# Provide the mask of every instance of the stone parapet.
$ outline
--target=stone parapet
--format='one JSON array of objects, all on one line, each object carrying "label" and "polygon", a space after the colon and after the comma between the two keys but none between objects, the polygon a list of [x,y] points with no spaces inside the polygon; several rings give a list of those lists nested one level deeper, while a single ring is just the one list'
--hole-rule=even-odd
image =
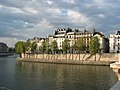
[{"label": "stone parapet", "polygon": [[88,61],[115,61],[113,62],[118,61],[119,57],[118,53],[114,53],[110,54],[112,53],[97,54],[96,53],[96,57],[95,55],[91,56],[90,54],[79,54],[81,55],[77,54],[32,54],[28,53],[30,54],[22,54],[22,58],[34,59],[38,58],[36,59],[42,59],[55,60],[53,59],[58,60],[73,60]]}]

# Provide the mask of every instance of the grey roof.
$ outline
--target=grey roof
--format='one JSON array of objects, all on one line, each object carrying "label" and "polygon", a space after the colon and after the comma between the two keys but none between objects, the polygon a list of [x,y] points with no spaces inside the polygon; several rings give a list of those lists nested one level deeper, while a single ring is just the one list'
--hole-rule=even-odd
[{"label": "grey roof", "polygon": [[120,35],[120,31],[117,31],[116,35]]}]

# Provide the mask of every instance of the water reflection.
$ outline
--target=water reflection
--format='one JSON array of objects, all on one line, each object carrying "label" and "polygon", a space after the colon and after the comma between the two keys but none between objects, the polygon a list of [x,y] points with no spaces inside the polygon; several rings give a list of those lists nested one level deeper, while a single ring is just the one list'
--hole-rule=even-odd
[{"label": "water reflection", "polygon": [[24,62],[20,62],[22,63],[17,63],[16,66],[16,85],[17,90],[20,88],[25,90],[109,90],[110,87],[115,83],[117,79],[115,75],[111,69],[107,66],[95,66],[77,65],[72,65],[54,64],[36,63]]}]

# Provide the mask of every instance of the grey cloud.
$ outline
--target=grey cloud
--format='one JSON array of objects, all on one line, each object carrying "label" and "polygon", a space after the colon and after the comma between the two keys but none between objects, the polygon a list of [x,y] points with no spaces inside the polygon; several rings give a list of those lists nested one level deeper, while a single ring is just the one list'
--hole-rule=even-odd
[{"label": "grey cloud", "polygon": [[[17,38],[18,40],[23,39],[31,38],[35,36],[47,36],[47,34],[52,34],[55,28],[56,29],[62,27],[68,28],[66,27],[77,28],[95,28],[99,30],[101,33],[101,31],[107,35],[108,35],[115,30],[120,28],[119,24],[120,20],[119,15],[120,17],[120,11],[119,13],[120,7],[120,0],[73,0],[73,3],[69,2],[69,0],[65,1],[66,0],[0,0],[0,37],[6,37]],[[69,12],[67,11],[72,11],[73,16],[68,15]],[[84,19],[87,20],[89,21],[84,21]]]}]

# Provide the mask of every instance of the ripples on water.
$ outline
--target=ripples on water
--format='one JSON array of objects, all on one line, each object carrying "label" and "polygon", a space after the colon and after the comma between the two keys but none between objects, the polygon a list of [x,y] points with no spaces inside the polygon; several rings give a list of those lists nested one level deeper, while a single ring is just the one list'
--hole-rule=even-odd
[{"label": "ripples on water", "polygon": [[0,86],[3,86],[8,87],[12,90],[109,90],[109,89],[112,85],[116,83],[117,79],[115,73],[107,66],[93,66],[79,65],[75,65],[57,64],[51,64],[39,63],[21,62],[23,63],[16,62],[15,58],[11,57],[7,58],[0,58]]}]

